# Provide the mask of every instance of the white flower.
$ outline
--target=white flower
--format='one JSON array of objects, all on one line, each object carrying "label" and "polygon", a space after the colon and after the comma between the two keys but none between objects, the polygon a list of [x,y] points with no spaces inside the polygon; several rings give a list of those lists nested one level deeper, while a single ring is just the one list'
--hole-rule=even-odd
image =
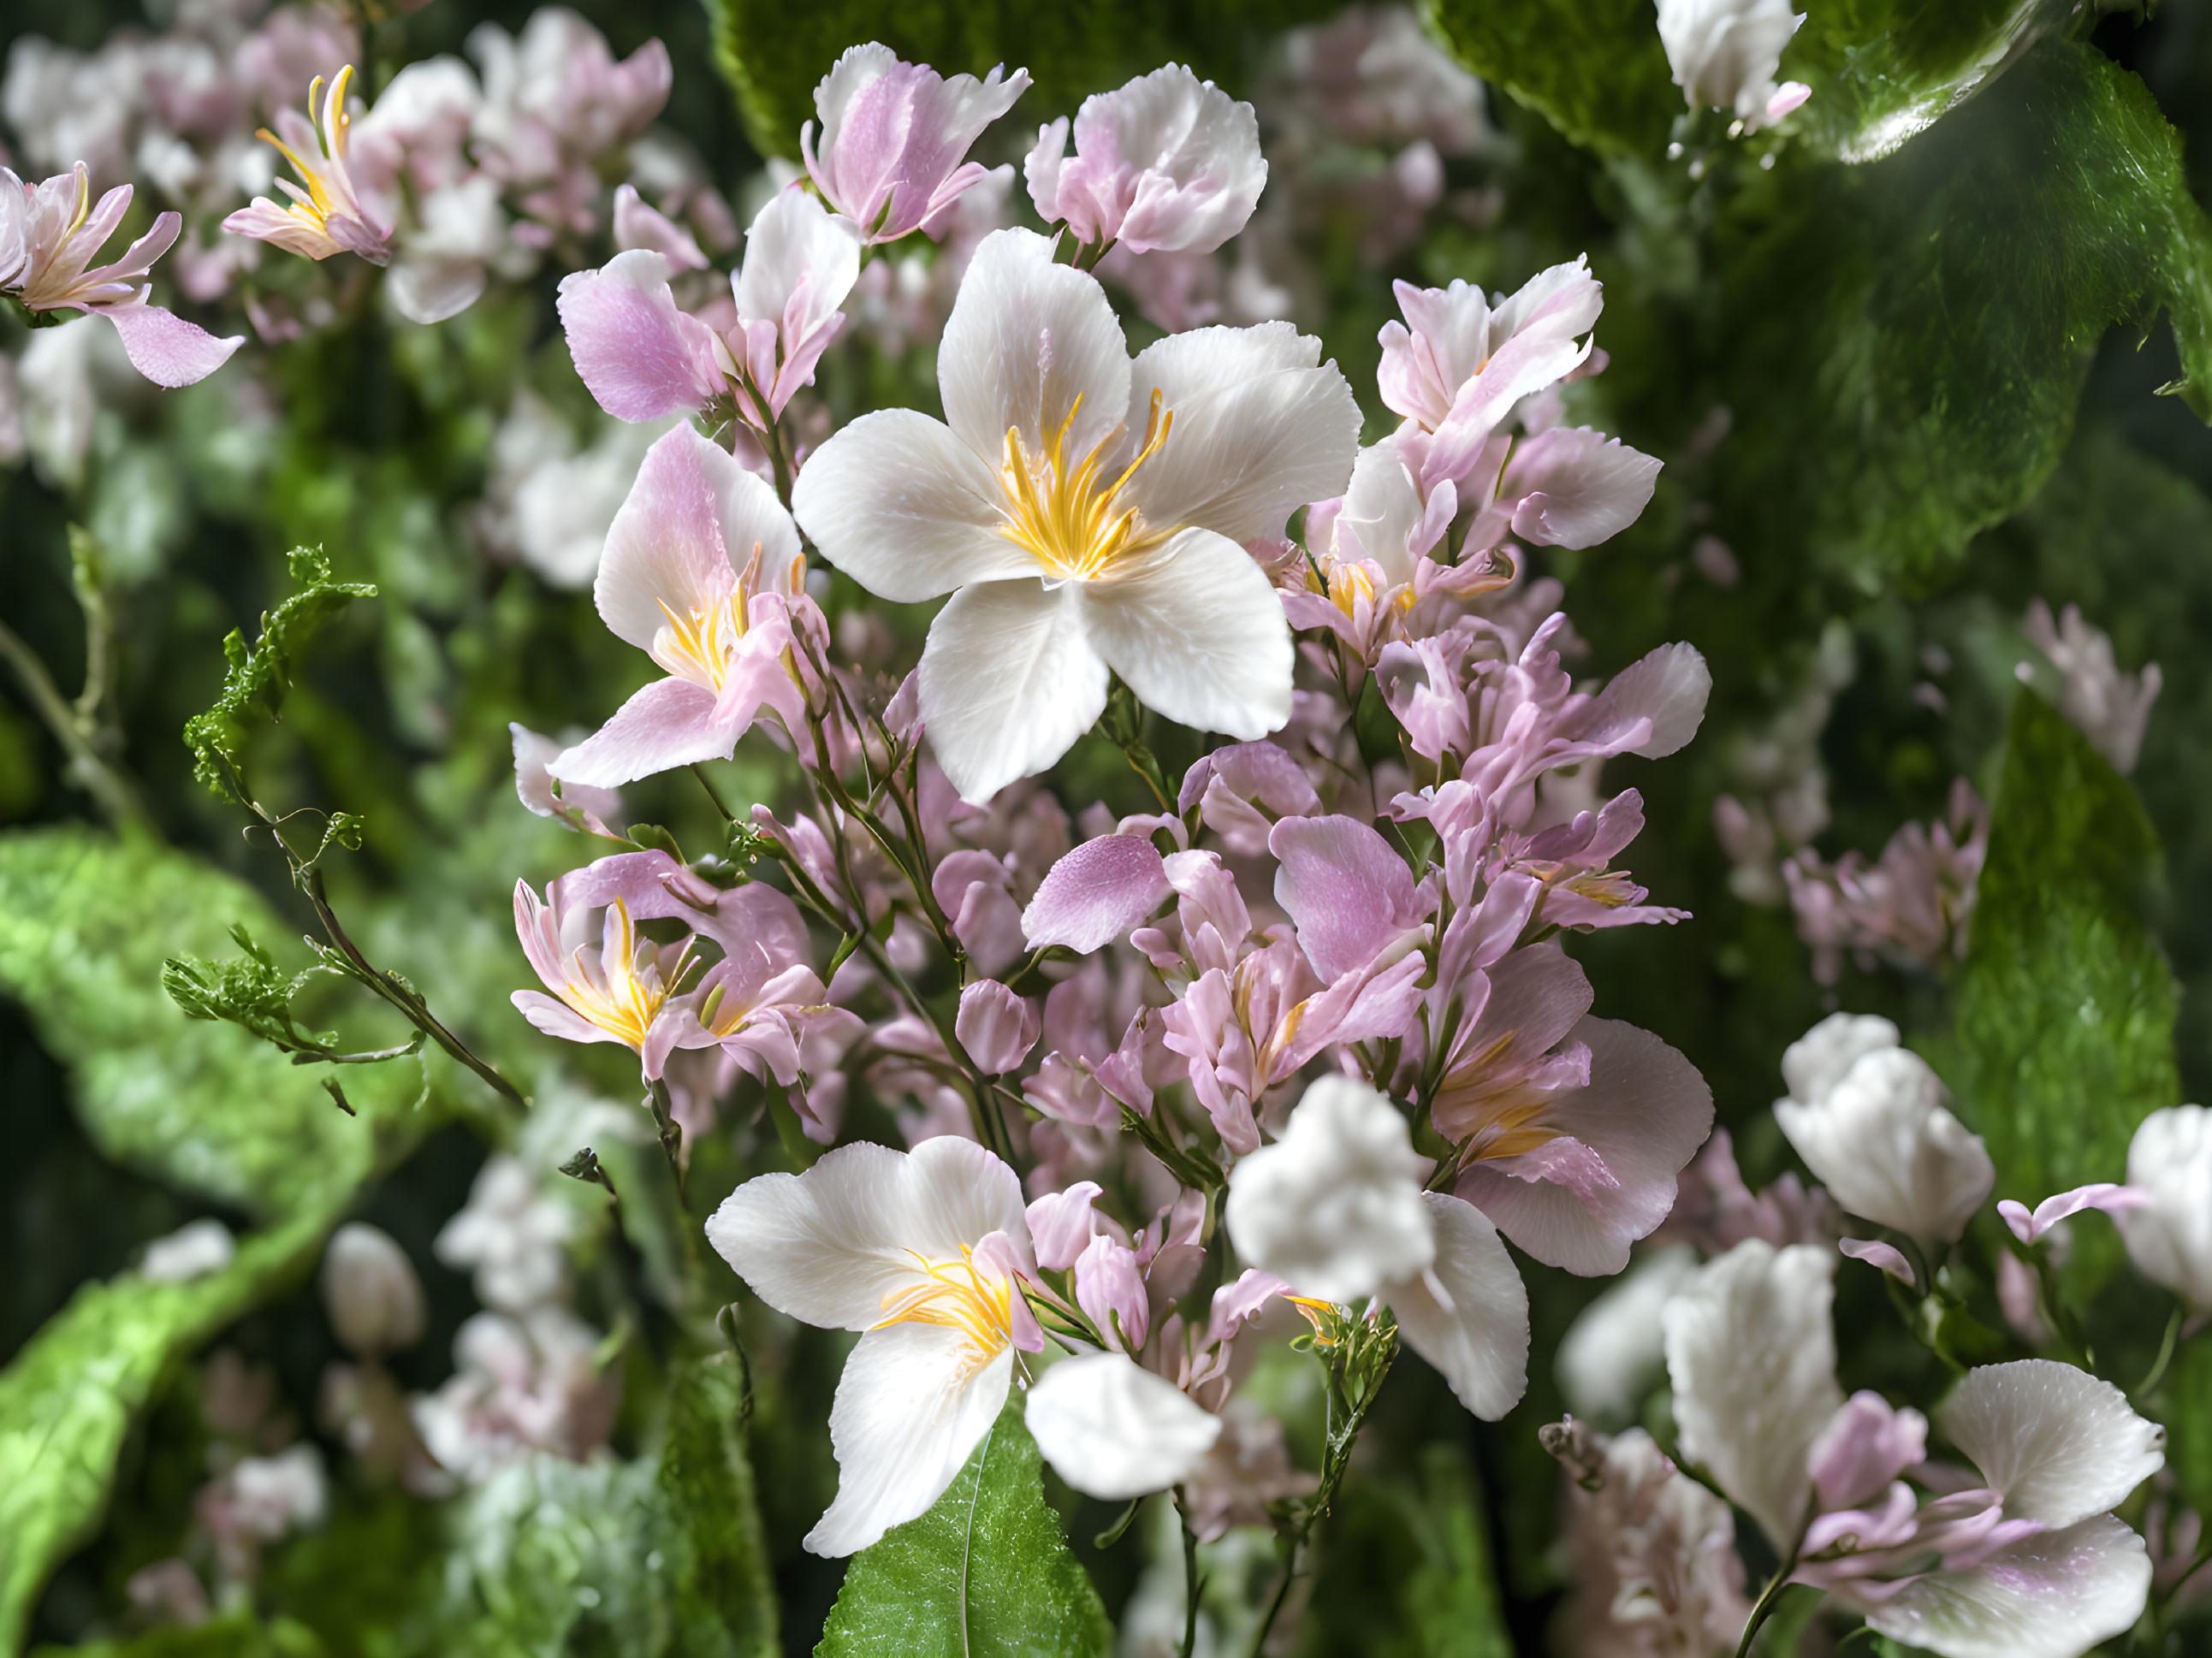
[{"label": "white flower", "polygon": [[1731,110],[1748,130],[1780,117],[1803,102],[1809,90],[1800,82],[1775,83],[1781,53],[1804,21],[1784,0],[1659,0],[1658,28],[1677,85],[1682,88],[1692,109],[1711,106]]},{"label": "white flower", "polygon": [[236,1519],[258,1536],[274,1540],[294,1529],[312,1529],[321,1523],[328,1510],[327,1486],[320,1453],[313,1443],[301,1442],[271,1456],[243,1458],[228,1474]]},{"label": "white flower", "polygon": [[1065,155],[1070,123],[1063,117],[1043,127],[1024,167],[1032,201],[1046,222],[1065,222],[1075,238],[1086,244],[1118,243],[1133,252],[1210,253],[1241,231],[1249,219],[1268,177],[1253,106],[1232,99],[1182,65],[1168,64],[1109,93],[1087,97],[1074,120],[1075,156]]},{"label": "white flower", "polygon": [[1492,1221],[1474,1205],[1449,1194],[1424,1192],[1435,1240],[1435,1260],[1425,1272],[1384,1285],[1382,1296],[1407,1345],[1442,1374],[1464,1407],[1483,1420],[1497,1420],[1514,1407],[1525,1390],[1529,1331],[1526,1288]]},{"label": "white flower", "polygon": [[1682,1243],[1650,1253],[1617,1279],[1577,1317],[1558,1350],[1555,1368],[1563,1394],[1577,1415],[1604,1421],[1632,1420],[1645,1393],[1664,1367],[1662,1309],[1698,1266],[1695,1248]]},{"label": "white flower", "polygon": [[1094,278],[1053,262],[1051,243],[1029,231],[1005,230],[985,239],[968,270],[938,354],[945,424],[905,409],[866,414],[830,439],[801,471],[793,495],[796,517],[828,560],[878,596],[905,604],[954,593],[933,623],[919,670],[919,708],[943,768],[963,797],[976,802],[1056,761],[1103,711],[1110,669],[1148,706],[1185,725],[1249,741],[1288,720],[1293,651],[1279,601],[1243,544],[1279,531],[1297,506],[1342,492],[1356,452],[1359,415],[1344,377],[1289,325],[1196,331],[1158,341],[1131,363],[1118,320]]},{"label": "white flower", "polygon": [[[1894,1043],[1894,1026],[1838,1013],[1822,1022],[1784,1057],[1785,1077],[1792,1078],[1793,1096],[1776,1102],[1776,1119],[1806,1164],[1848,1212],[1908,1234],[1927,1248],[1956,1241],[1993,1190],[1996,1171],[1984,1145],[1947,1108],[1944,1086],[1924,1060],[1900,1046],[1875,1044],[1884,1035]],[[1819,1090],[1825,1081],[1825,1090],[1797,1096],[1797,1087]]]},{"label": "white flower", "polygon": [[1830,1318],[1837,1256],[1830,1250],[1799,1244],[1778,1249],[1752,1238],[1703,1266],[1667,1305],[1662,1316],[1666,1356],[1680,1451],[1686,1461],[1702,1464],[1722,1491],[1757,1520],[1779,1553],[1790,1551],[1805,1523],[1811,1491],[1808,1458],[1812,1445],[1844,1400],[1835,1377],[1836,1354]]},{"label": "white flower", "polygon": [[487,1306],[519,1315],[550,1302],[561,1294],[568,1278],[565,1242],[574,1226],[574,1214],[558,1200],[541,1192],[526,1166],[514,1157],[495,1154],[479,1171],[466,1206],[447,1224],[434,1243],[434,1253],[447,1266],[473,1270],[476,1294]]},{"label": "white flower", "polygon": [[140,1270],[143,1278],[158,1282],[186,1282],[228,1267],[235,1254],[235,1240],[222,1221],[204,1217],[148,1244]]},{"label": "white flower", "polygon": [[1042,1347],[1016,1275],[1030,1250],[1019,1179],[1010,1167],[974,1143],[946,1136],[925,1141],[909,1154],[862,1142],[832,1151],[802,1175],[771,1174],[748,1181],[726,1199],[706,1226],[708,1240],[766,1303],[801,1322],[864,1333],[846,1363],[830,1415],[830,1436],[841,1476],[836,1498],[803,1543],[811,1552],[836,1558],[868,1547],[889,1528],[924,1514],[943,1493],[999,1415],[1012,1384],[1018,1333],[1033,1351]]},{"label": "white flower", "polygon": [[2127,1184],[2148,1193],[2148,1203],[2116,1213],[2114,1218],[2135,1266],[2146,1277],[2173,1291],[2198,1313],[2212,1312],[2212,1111],[2194,1104],[2154,1111],[2138,1127],[2130,1147]]},{"label": "white flower", "polygon": [[333,1327],[348,1349],[364,1356],[402,1351],[414,1344],[422,1333],[427,1311],[422,1285],[407,1255],[386,1233],[364,1223],[349,1223],[334,1232],[326,1248],[321,1278],[322,1295]]},{"label": "white flower", "polygon": [[2134,1626],[2144,1609],[2153,1570],[2142,1538],[2109,1512],[2163,1464],[2163,1430],[2136,1415],[2118,1389],[2071,1366],[2040,1359],[1977,1368],[1961,1381],[1938,1417],[1946,1436],[1972,1462],[1989,1491],[2002,1495],[2002,1520],[1989,1549],[1964,1548],[1965,1559],[1859,1598],[1844,1590],[1877,1630],[1898,1641],[1954,1658],[2071,1658]]},{"label": "white flower", "polygon": [[1118,1352],[1097,1352],[1069,1358],[1050,1366],[1030,1389],[1025,1407],[1025,1421],[1043,1456],[1071,1486],[1108,1502],[1131,1499],[1179,1484],[1194,1470],[1222,1433],[1223,1419],[1200,1406],[1170,1382]]},{"label": "white flower", "polygon": [[1436,1242],[1420,1184],[1429,1165],[1413,1150],[1405,1119],[1385,1096],[1349,1077],[1331,1076],[1315,1082],[1299,1101],[1280,1139],[1244,1157],[1232,1169],[1224,1219],[1239,1257],[1282,1278],[1304,1294],[1335,1303],[1352,1303],[1373,1294],[1386,1283],[1419,1275],[1435,1259]]}]

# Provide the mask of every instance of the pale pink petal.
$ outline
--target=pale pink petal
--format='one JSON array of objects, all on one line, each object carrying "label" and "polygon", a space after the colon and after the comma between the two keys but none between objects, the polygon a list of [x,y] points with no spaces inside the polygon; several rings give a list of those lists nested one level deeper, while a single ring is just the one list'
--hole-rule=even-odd
[{"label": "pale pink petal", "polygon": [[1903,1254],[1893,1245],[1879,1241],[1844,1238],[1838,1241],[1838,1250],[1845,1256],[1877,1267],[1910,1287],[1917,1287],[1913,1270]]},{"label": "pale pink petal", "polygon": [[1062,1191],[1033,1200],[1024,1212],[1037,1264],[1047,1271],[1063,1271],[1072,1266],[1089,1242],[1097,1225],[1092,1206],[1103,1189],[1095,1181],[1082,1181]]},{"label": "pale pink petal", "polygon": [[1014,1071],[1038,1039],[1041,1023],[1036,1008],[1002,983],[987,978],[963,988],[956,1017],[955,1034],[962,1048],[986,1075],[1000,1075]]},{"label": "pale pink petal", "polygon": [[243,335],[222,339],[162,308],[142,302],[100,309],[96,313],[113,322],[132,366],[150,382],[172,389],[195,384],[220,367],[243,343]]},{"label": "pale pink petal", "polygon": [[640,248],[618,254],[600,270],[573,272],[560,285],[556,305],[579,374],[603,408],[620,419],[646,422],[698,408],[722,390],[721,374],[714,368],[711,332],[705,324],[678,310],[667,282],[672,268],[662,254]]},{"label": "pale pink petal", "polygon": [[1925,1459],[1928,1423],[1917,1409],[1894,1410],[1879,1394],[1863,1390],[1853,1394],[1814,1442],[1808,1456],[1808,1468],[1823,1510],[1856,1509],[1882,1494],[1905,1471]]},{"label": "pale pink petal", "polygon": [[1633,523],[1650,501],[1662,463],[1595,430],[1585,428],[1556,428],[1526,440],[1516,447],[1500,488],[1502,499],[1519,499],[1511,519],[1513,532],[1529,543],[1577,549],[1590,547],[1610,538]]},{"label": "pale pink petal", "polygon": [[1022,916],[1027,942],[1037,948],[1058,944],[1087,954],[1122,936],[1148,916],[1171,891],[1163,858],[1150,841],[1140,835],[1104,835],[1076,847],[1054,864]]},{"label": "pale pink petal", "polygon": [[711,690],[673,677],[654,681],[634,695],[598,732],[558,756],[549,768],[561,780],[605,789],[706,759],[728,758],[738,732],[715,716],[716,698]]},{"label": "pale pink petal", "polygon": [[1285,819],[1273,827],[1268,847],[1279,863],[1273,896],[1296,924],[1298,943],[1324,981],[1333,983],[1346,974],[1370,964],[1416,921],[1413,880],[1403,858],[1370,824],[1346,816]]}]

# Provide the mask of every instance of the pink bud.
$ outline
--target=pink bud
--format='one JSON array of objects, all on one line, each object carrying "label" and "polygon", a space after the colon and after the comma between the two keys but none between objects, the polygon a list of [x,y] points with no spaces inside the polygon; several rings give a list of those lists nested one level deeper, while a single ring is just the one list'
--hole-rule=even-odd
[{"label": "pink bud", "polygon": [[1869,1503],[1905,1469],[1924,1460],[1927,1419],[1915,1409],[1894,1410],[1877,1394],[1863,1390],[1852,1395],[1815,1439],[1808,1454],[1808,1467],[1824,1511],[1853,1508]]},{"label": "pink bud", "polygon": [[1029,942],[1034,947],[1058,944],[1087,954],[1130,930],[1146,917],[1169,893],[1170,884],[1163,858],[1149,840],[1138,835],[1112,835],[1083,843],[1054,863],[1021,920]]},{"label": "pink bud", "polygon": [[1078,1304],[1107,1337],[1127,1351],[1142,1347],[1148,1328],[1149,1309],[1144,1280],[1135,1252],[1103,1233],[1094,1236],[1074,1264],[1075,1295]]},{"label": "pink bud", "polygon": [[997,981],[981,980],[966,987],[962,993],[954,1029],[962,1047],[985,1074],[998,1075],[1013,1071],[1037,1041],[1041,1027],[1039,1014],[1029,1003]]},{"label": "pink bud", "polygon": [[1025,1215],[1039,1266],[1057,1272],[1073,1266],[1091,1241],[1096,1224],[1091,1206],[1103,1189],[1096,1182],[1083,1180],[1064,1191],[1037,1199],[1028,1206]]}]

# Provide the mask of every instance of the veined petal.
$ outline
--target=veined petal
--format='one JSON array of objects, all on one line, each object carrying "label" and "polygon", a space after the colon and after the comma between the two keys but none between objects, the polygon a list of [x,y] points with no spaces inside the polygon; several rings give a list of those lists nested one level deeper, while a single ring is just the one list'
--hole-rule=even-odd
[{"label": "veined petal", "polygon": [[1025,1407],[1025,1421],[1044,1458],[1075,1490],[1107,1501],[1128,1500],[1179,1484],[1194,1469],[1221,1434],[1223,1420],[1197,1404],[1170,1382],[1118,1352],[1099,1352],[1067,1358],[1049,1367],[1030,1389]]},{"label": "veined petal", "polygon": [[984,238],[967,270],[945,327],[939,354],[940,391],[949,427],[975,452],[995,466],[1010,427],[1034,454],[1073,416],[1063,452],[1083,457],[1111,434],[1130,412],[1130,365],[1121,325],[1096,278],[1052,260],[1052,243],[1027,230],[1006,229]]},{"label": "veined petal", "polygon": [[667,282],[672,270],[664,255],[641,248],[618,254],[602,269],[572,273],[561,282],[556,305],[579,374],[602,407],[620,419],[641,422],[698,408],[720,390],[720,377],[713,368],[712,335],[705,324],[678,310]]},{"label": "veined petal", "polygon": [[632,695],[598,732],[556,756],[547,769],[562,782],[609,788],[707,759],[728,758],[740,728],[736,721],[717,719],[715,693],[684,679],[667,677],[651,683]]},{"label": "veined petal", "polygon": [[1006,1400],[1014,1366],[1011,1345],[977,1364],[978,1352],[961,1330],[907,1322],[871,1331],[855,1345],[841,1377],[830,1417],[831,1441],[840,1471],[837,1497],[803,1542],[809,1552],[834,1559],[872,1546],[890,1527],[921,1516],[941,1497],[995,1421]]},{"label": "veined petal", "polygon": [[113,323],[133,367],[149,381],[164,387],[177,388],[194,384],[220,367],[243,343],[243,336],[220,338],[162,308],[143,303],[101,308],[98,313]]},{"label": "veined petal", "polygon": [[2154,1572],[2142,1539],[2115,1516],[2100,1514],[2069,1527],[2025,1538],[1967,1570],[1934,1572],[1910,1583],[1885,1602],[1864,1607],[1869,1624],[1897,1641],[1954,1658],[2074,1658],[2136,1625],[2146,1605]]},{"label": "veined petal", "polygon": [[1408,1344],[1444,1376],[1464,1406],[1483,1420],[1497,1420],[1512,1408],[1525,1391],[1529,1333],[1527,1290],[1493,1224],[1473,1206],[1444,1193],[1424,1193],[1435,1232],[1436,1256],[1428,1273],[1388,1285],[1382,1294]]},{"label": "veined petal", "polygon": [[918,671],[921,717],[941,768],[963,799],[981,804],[1011,781],[1051,766],[1096,720],[1106,704],[1107,668],[1088,635],[1080,582],[1050,589],[1036,580],[993,581],[963,588],[949,601],[933,623]]},{"label": "veined petal", "polygon": [[1937,1418],[1947,1436],[1972,1460],[1990,1489],[2004,1493],[2006,1517],[2037,1521],[2056,1528],[2112,1509],[2163,1465],[2164,1430],[2135,1413],[2118,1388],[2070,1364],[2033,1359],[1975,1368],[1960,1382]]},{"label": "veined petal", "polygon": [[911,1287],[921,1260],[952,1261],[995,1230],[1019,1234],[1024,1207],[1018,1179],[1005,1163],[974,1143],[946,1137],[925,1142],[910,1154],[862,1142],[833,1150],[803,1175],[770,1174],[747,1181],[726,1199],[705,1226],[708,1241],[764,1301],[791,1316],[823,1327],[866,1330],[884,1317],[885,1299]]},{"label": "veined petal", "polygon": [[872,592],[897,603],[919,603],[968,584],[1035,575],[1035,558],[1000,533],[1002,492],[995,471],[944,424],[911,410],[884,410],[863,415],[832,435],[801,470],[793,489],[793,512],[826,559]]},{"label": "veined petal", "polygon": [[1180,531],[1135,570],[1111,580],[1079,584],[1083,613],[1097,651],[1146,706],[1194,730],[1218,732],[1240,740],[1251,741],[1279,728],[1289,720],[1294,651],[1279,600],[1264,574],[1240,544],[1209,530],[1193,528]]},{"label": "veined petal", "polygon": [[1651,498],[1662,463],[1593,429],[1555,428],[1518,445],[1504,475],[1502,495],[1520,500],[1512,514],[1513,531],[1528,542],[1577,549],[1590,547],[1610,538],[1632,524]]},{"label": "veined petal", "polygon": [[1334,363],[1315,367],[1320,343],[1280,321],[1248,329],[1210,328],[1174,335],[1147,349],[1137,366],[1130,409],[1146,409],[1155,388],[1175,422],[1164,443],[1137,472],[1129,487],[1148,521],[1159,525],[1192,525],[1212,530],[1237,543],[1278,534],[1299,506],[1343,494],[1358,452],[1360,417],[1351,388]]},{"label": "veined petal", "polygon": [[1415,884],[1403,859],[1366,821],[1341,816],[1285,818],[1269,833],[1268,848],[1279,863],[1273,886],[1276,901],[1294,920],[1298,943],[1324,983],[1333,984],[1346,974],[1369,966],[1415,921]]}]

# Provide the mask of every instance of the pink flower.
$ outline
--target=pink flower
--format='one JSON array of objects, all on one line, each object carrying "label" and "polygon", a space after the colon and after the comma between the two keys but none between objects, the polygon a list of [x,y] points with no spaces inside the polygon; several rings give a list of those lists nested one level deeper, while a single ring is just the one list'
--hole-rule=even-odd
[{"label": "pink flower", "polygon": [[132,186],[118,185],[92,203],[88,169],[81,161],[72,171],[31,186],[9,170],[0,167],[0,290],[12,294],[32,313],[71,311],[103,316],[114,325],[135,369],[157,385],[174,388],[195,383],[221,366],[242,343],[243,336],[221,339],[149,301],[151,265],[177,240],[182,220],[175,211],[159,214],[152,228],[112,264],[87,268],[122,222],[132,198]]},{"label": "pink flower", "polygon": [[1586,338],[1602,307],[1602,286],[1589,274],[1585,258],[1544,270],[1493,308],[1480,288],[1456,280],[1446,289],[1421,289],[1401,280],[1394,285],[1406,321],[1387,323],[1378,335],[1384,353],[1377,380],[1384,404],[1431,434],[1450,428],[1485,434],[1501,422],[1517,402],[1568,375],[1589,359],[1592,347]]},{"label": "pink flower", "polygon": [[712,442],[686,425],[667,433],[649,449],[630,494],[611,525],[593,592],[599,613],[616,635],[647,652],[667,676],[639,690],[597,733],[556,758],[550,769],[564,782],[609,787],[702,760],[726,757],[763,707],[774,709],[793,733],[805,732],[805,701],[790,661],[793,611],[812,612],[803,592],[803,559],[795,529],[769,488]]},{"label": "pink flower", "polygon": [[[349,116],[344,100],[353,67],[349,64],[339,71],[325,94],[320,76],[312,83],[308,100],[312,121],[288,106],[276,112],[276,134],[263,128],[258,135],[277,149],[298,173],[302,184],[279,179],[278,186],[293,199],[288,207],[261,197],[223,221],[224,230],[264,241],[317,261],[349,251],[379,266],[388,263],[392,226],[372,215],[361,200],[348,161]],[[317,94],[323,94],[320,112],[314,114]]]},{"label": "pink flower", "polygon": [[[516,926],[526,955],[550,995],[526,989],[512,993],[513,1003],[536,1028],[548,1035],[579,1043],[620,1043],[640,1055],[647,1078],[659,1077],[669,1054],[680,1047],[705,1047],[714,1041],[678,1003],[679,985],[694,964],[691,938],[677,946],[663,946],[638,935],[628,899],[617,893],[599,906],[574,896],[572,876],[555,884],[543,902],[526,883],[518,882],[514,896]],[[593,911],[602,913],[599,945],[589,943]]]},{"label": "pink flower", "polygon": [[1180,65],[1168,64],[1110,93],[1086,98],[1074,120],[1075,157],[1065,157],[1070,125],[1064,117],[1042,128],[1024,167],[1033,203],[1047,223],[1064,222],[1078,240],[1088,244],[1118,243],[1133,252],[1211,252],[1244,228],[1267,179],[1254,111]]},{"label": "pink flower", "polygon": [[1037,1012],[1024,999],[998,981],[986,979],[967,986],[961,993],[954,1031],[961,1045],[981,1071],[992,1076],[1014,1072],[1038,1039],[1040,1028]]},{"label": "pink flower", "polygon": [[821,123],[818,137],[813,122],[802,129],[801,147],[808,173],[827,203],[854,222],[869,244],[893,241],[919,229],[933,239],[941,238],[958,197],[985,177],[985,167],[963,160],[985,127],[1006,112],[1031,82],[1024,70],[1002,81],[1003,66],[995,67],[981,82],[965,74],[943,78],[927,65],[905,64],[886,46],[872,43],[848,49],[817,88],[815,100]]}]

